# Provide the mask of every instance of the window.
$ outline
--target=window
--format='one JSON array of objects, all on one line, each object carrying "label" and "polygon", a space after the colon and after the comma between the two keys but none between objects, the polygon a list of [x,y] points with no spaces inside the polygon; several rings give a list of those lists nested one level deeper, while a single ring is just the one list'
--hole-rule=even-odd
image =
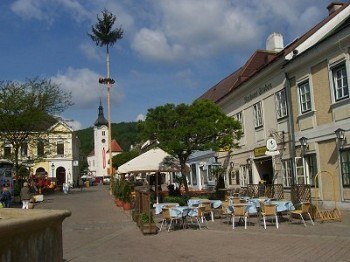
[{"label": "window", "polygon": [[195,186],[197,185],[197,177],[196,168],[196,164],[191,164],[191,171],[192,181],[192,185]]},{"label": "window", "polygon": [[239,179],[240,185],[241,186],[245,187],[246,186],[252,181],[249,181],[251,178],[252,180],[250,168],[249,169],[248,165],[243,165],[241,166],[240,167],[240,178],[242,179]]},{"label": "window", "polygon": [[286,187],[290,187],[292,185],[293,173],[292,167],[292,163],[291,159],[287,159],[289,160],[284,160],[282,161],[283,167],[283,186]]},{"label": "window", "polygon": [[307,154],[309,155],[305,155],[302,159],[301,157],[296,157],[296,164],[295,162],[296,170],[296,183],[299,184],[307,184],[314,185],[314,179],[318,171],[317,170],[317,161],[316,154]]},{"label": "window", "polygon": [[311,111],[311,97],[309,81],[308,80],[299,84],[298,85],[299,95],[300,111],[302,114],[307,112]]},{"label": "window", "polygon": [[37,156],[39,157],[43,157],[44,155],[44,142],[41,140],[40,139],[37,143]]},{"label": "window", "polygon": [[254,114],[255,128],[258,128],[263,126],[262,111],[261,101],[253,105]]},{"label": "window", "polygon": [[338,101],[349,97],[349,90],[348,85],[346,68],[345,63],[341,63],[341,64],[336,66],[331,69],[332,72],[333,84],[334,93],[335,101]]},{"label": "window", "polygon": [[287,107],[286,94],[285,89],[283,89],[275,94],[276,110],[277,115],[277,119],[279,119],[287,116]]},{"label": "window", "polygon": [[318,172],[317,165],[317,163],[316,154],[311,154],[309,155],[305,155],[306,169],[308,173],[309,181],[310,179],[309,184],[313,186],[315,183],[315,177]]},{"label": "window", "polygon": [[213,181],[213,176],[212,169],[213,169],[212,165],[208,165],[208,179],[209,181]]},{"label": "window", "polygon": [[102,131],[102,136],[105,136],[105,131]]},{"label": "window", "polygon": [[28,146],[27,142],[23,142],[21,146],[21,155],[22,157],[26,157],[28,152]]},{"label": "window", "polygon": [[342,151],[340,156],[341,160],[341,168],[342,182],[344,187],[350,187],[350,150],[345,150],[343,151]]},{"label": "window", "polygon": [[11,157],[11,145],[5,145],[4,148],[4,158],[6,159],[10,159]]},{"label": "window", "polygon": [[62,141],[57,141],[57,155],[64,156],[64,142]]},{"label": "window", "polygon": [[239,123],[240,121],[242,133],[244,133],[244,132],[243,117],[242,112],[237,113],[234,117]]}]

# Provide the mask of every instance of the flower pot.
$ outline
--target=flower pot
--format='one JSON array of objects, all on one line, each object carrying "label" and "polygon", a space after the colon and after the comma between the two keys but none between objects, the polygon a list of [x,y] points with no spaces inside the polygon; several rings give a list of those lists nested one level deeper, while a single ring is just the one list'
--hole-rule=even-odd
[{"label": "flower pot", "polygon": [[119,207],[123,207],[123,203],[124,203],[122,200],[118,199],[116,201],[116,205]]},{"label": "flower pot", "polygon": [[147,223],[143,224],[142,222],[140,225],[141,232],[144,234],[157,234],[158,232],[158,228],[155,223],[150,223],[152,224]]},{"label": "flower pot", "polygon": [[131,203],[129,202],[125,202],[124,201],[123,206],[124,211],[131,210]]}]

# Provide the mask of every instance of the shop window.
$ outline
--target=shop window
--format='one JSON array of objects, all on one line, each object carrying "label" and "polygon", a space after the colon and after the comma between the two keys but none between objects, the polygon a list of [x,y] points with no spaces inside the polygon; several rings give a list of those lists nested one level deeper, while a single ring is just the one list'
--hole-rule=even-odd
[{"label": "shop window", "polygon": [[57,155],[62,156],[64,156],[64,142],[62,141],[57,141]]},{"label": "shop window", "polygon": [[293,175],[292,164],[292,160],[290,159],[286,160],[284,160],[282,161],[283,167],[283,186],[286,187],[290,187],[292,185]]}]

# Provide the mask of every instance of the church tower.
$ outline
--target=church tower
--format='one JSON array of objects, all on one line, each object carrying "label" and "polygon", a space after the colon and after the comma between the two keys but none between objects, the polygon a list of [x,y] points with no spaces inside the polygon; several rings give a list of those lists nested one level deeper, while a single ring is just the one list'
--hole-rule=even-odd
[{"label": "church tower", "polygon": [[108,168],[108,155],[107,153],[109,148],[108,147],[108,122],[104,116],[103,109],[101,101],[100,100],[100,105],[98,109],[98,117],[94,124],[94,146],[95,164],[95,177],[102,177],[107,176]]}]

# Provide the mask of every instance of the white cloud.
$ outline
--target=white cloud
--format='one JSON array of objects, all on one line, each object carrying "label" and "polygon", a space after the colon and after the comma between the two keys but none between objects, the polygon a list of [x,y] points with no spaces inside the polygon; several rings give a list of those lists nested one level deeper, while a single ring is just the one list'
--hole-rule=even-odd
[{"label": "white cloud", "polygon": [[[55,76],[51,78],[54,82],[59,84],[63,89],[67,91],[72,92],[72,100],[74,104],[74,107],[81,108],[94,108],[98,99],[106,96],[106,87],[98,83],[98,78],[100,77],[97,73],[85,68],[81,69],[68,68],[65,73],[60,73]],[[114,90],[113,91],[113,95],[111,95],[111,102],[114,106],[118,106],[121,102],[124,96],[119,88]]]},{"label": "white cloud", "polygon": [[97,51],[101,49],[97,49],[95,44],[91,43],[89,44],[85,43],[81,43],[79,47],[80,49],[87,58],[91,60],[97,61],[101,61],[104,57]]},{"label": "white cloud", "polygon": [[136,117],[136,121],[144,121],[145,119],[145,115],[141,114],[140,114]]},{"label": "white cloud", "polygon": [[182,47],[178,45],[174,44],[175,45],[170,45],[167,40],[165,35],[160,31],[153,31],[146,28],[142,28],[136,35],[134,40],[132,46],[140,55],[149,58],[159,60],[172,60],[179,56],[182,52]]},{"label": "white cloud", "polygon": [[79,130],[83,128],[82,124],[78,121],[74,120],[70,120],[72,121],[68,121],[67,123],[74,131]]},{"label": "white cloud", "polygon": [[26,19],[28,19],[49,20],[49,15],[42,10],[42,3],[41,1],[33,0],[18,0],[14,2],[13,2],[11,6],[11,10],[16,14]]}]

